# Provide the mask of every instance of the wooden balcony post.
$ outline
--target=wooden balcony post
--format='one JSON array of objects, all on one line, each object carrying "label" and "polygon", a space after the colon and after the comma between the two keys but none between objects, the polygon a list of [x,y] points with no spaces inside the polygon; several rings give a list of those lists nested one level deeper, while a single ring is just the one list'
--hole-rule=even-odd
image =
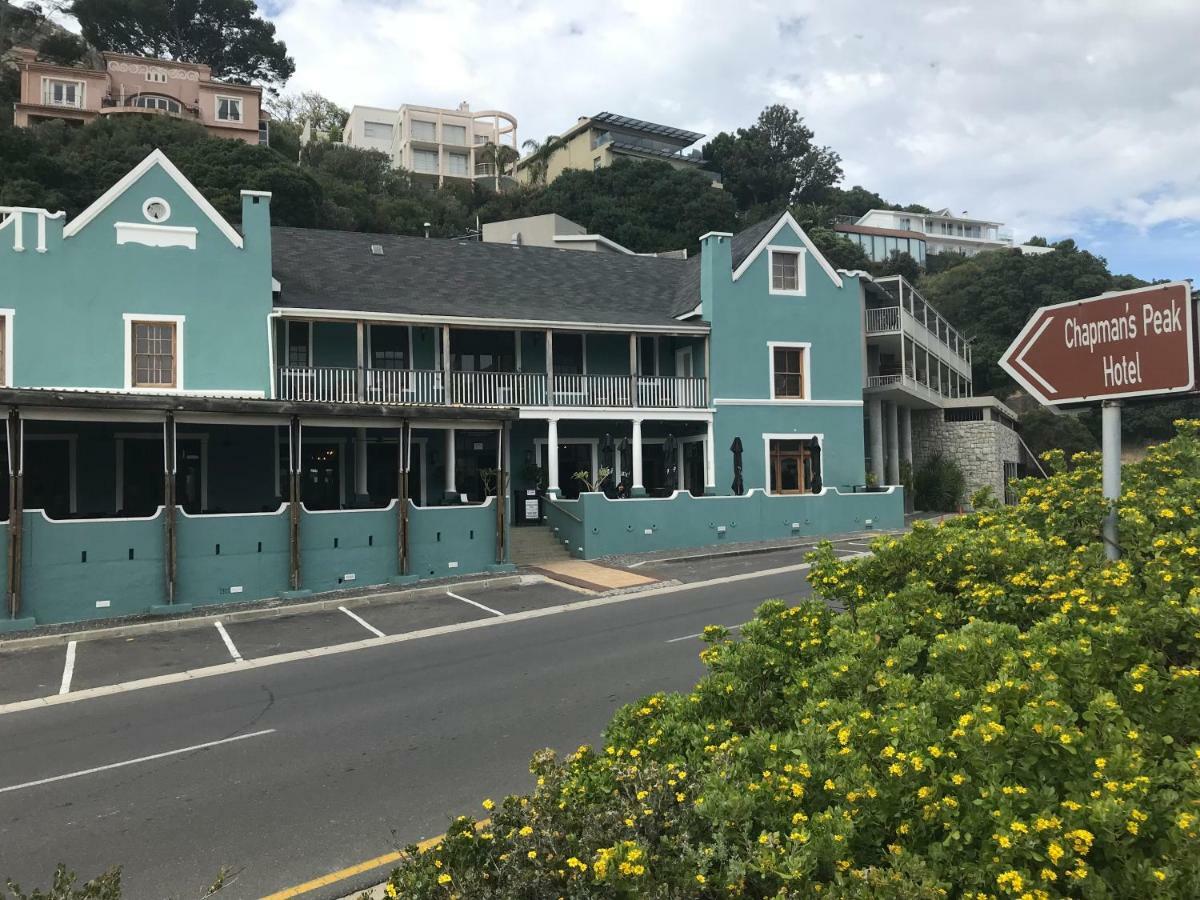
[{"label": "wooden balcony post", "polygon": [[167,412],[163,427],[164,465],[164,554],[166,601],[168,605],[174,604],[176,593],[176,565],[177,559],[176,540],[177,536],[176,477],[177,464],[176,447],[176,425],[173,413]]},{"label": "wooden balcony post", "polygon": [[545,335],[546,374],[547,380],[547,406],[555,406],[554,392],[553,345],[553,333],[550,329],[546,329]]},{"label": "wooden balcony post", "polygon": [[442,366],[444,382],[443,392],[444,396],[444,403],[448,405],[454,402],[451,380],[451,366],[450,335],[449,326],[445,324],[442,328],[441,342],[442,346]]},{"label": "wooden balcony post", "polygon": [[398,436],[398,572],[401,576],[409,574],[409,462],[411,426],[408,420],[403,420]]},{"label": "wooden balcony post", "polygon": [[301,424],[298,416],[292,416],[289,425],[289,538],[290,560],[290,590],[297,591],[301,589],[300,518],[300,477],[302,465],[302,445]]},{"label": "wooden balcony post", "polygon": [[365,381],[366,360],[365,355],[365,324],[361,320],[356,323],[356,357],[357,361],[355,382],[356,392],[356,398],[360,403],[366,400]]},{"label": "wooden balcony post", "polygon": [[505,462],[509,425],[506,421],[500,427],[498,437],[498,460],[496,484],[497,493],[496,498],[496,564],[503,564],[506,560],[507,552],[505,507],[507,496],[507,473]]},{"label": "wooden balcony post", "polygon": [[635,407],[639,407],[638,388],[637,347],[637,342],[638,338],[636,333],[631,333],[629,340],[630,366],[630,406]]},{"label": "wooden balcony post", "polygon": [[7,577],[8,611],[11,619],[18,618],[21,610],[23,505],[23,423],[18,408],[14,407],[9,410],[7,426],[9,481],[9,514],[7,560],[8,564]]}]

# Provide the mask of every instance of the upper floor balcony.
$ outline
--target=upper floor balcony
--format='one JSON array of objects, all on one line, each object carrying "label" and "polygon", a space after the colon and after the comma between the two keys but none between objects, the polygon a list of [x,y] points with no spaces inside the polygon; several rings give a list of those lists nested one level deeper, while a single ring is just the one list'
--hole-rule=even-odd
[{"label": "upper floor balcony", "polygon": [[493,407],[554,407],[612,409],[694,409],[707,407],[707,380],[701,377],[559,374],[395,369],[284,366],[278,368],[277,397],[284,400],[395,405],[455,405]]},{"label": "upper floor balcony", "polygon": [[968,369],[973,361],[971,343],[939,313],[900,275],[876,279],[875,283],[884,289],[896,305],[891,305],[886,300],[872,299],[868,303],[865,326],[868,337],[892,334],[906,334],[943,356],[948,352]]},{"label": "upper floor balcony", "polygon": [[275,396],[282,400],[408,406],[453,406],[630,410],[707,410],[710,400],[704,360],[707,347],[705,335],[638,334],[469,328],[438,325],[286,319],[276,320]]}]

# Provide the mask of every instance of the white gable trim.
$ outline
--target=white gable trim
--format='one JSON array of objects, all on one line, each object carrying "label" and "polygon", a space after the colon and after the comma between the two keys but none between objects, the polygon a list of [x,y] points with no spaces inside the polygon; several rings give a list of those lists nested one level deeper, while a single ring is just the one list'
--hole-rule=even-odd
[{"label": "white gable trim", "polygon": [[817,262],[830,279],[837,287],[841,288],[843,283],[841,278],[819,251],[804,231],[789,212],[785,212],[774,226],[763,238],[737,269],[733,272],[733,281],[737,281],[761,253],[765,251],[779,232],[786,226],[791,228],[800,239],[813,260]]},{"label": "white gable trim", "polygon": [[234,246],[240,249],[244,246],[242,238],[238,233],[185,177],[160,149],[156,149],[64,228],[64,238],[69,238],[83,229],[154,166],[160,166],[166,173]]}]

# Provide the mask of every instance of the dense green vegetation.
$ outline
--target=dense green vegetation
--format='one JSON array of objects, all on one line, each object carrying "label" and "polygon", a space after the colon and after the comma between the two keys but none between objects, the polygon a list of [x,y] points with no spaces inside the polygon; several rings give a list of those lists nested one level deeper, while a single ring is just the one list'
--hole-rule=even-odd
[{"label": "dense green vegetation", "polygon": [[530,794],[482,804],[491,820],[477,830],[471,818],[455,819],[442,846],[423,854],[412,852],[391,877],[391,896],[633,898],[801,897],[906,898],[1194,897],[1200,894],[1200,533],[1200,422],[1187,422],[1177,437],[1126,469],[1120,512],[1123,560],[1107,562],[1099,535],[1104,510],[1097,457],[1047,459],[1058,475],[1019,484],[1020,501],[876,541],[873,557],[846,562],[826,547],[817,554],[809,581],[845,613],[819,602],[765,604],[737,641],[717,626],[706,632],[708,675],[688,694],[656,694],[617,712],[601,744],[559,757],[547,750],[532,759],[536,786]]}]

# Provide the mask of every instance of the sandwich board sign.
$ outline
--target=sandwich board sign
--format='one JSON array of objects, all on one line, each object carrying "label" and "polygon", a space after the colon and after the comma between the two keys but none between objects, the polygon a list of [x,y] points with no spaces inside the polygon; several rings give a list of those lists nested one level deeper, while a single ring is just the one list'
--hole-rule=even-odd
[{"label": "sandwich board sign", "polygon": [[1190,283],[1178,281],[1039,308],[1000,359],[1000,366],[1042,404],[1055,407],[1100,403],[1102,408],[1102,486],[1109,510],[1102,529],[1106,555],[1111,561],[1120,558],[1116,505],[1121,493],[1121,405],[1125,399],[1158,397],[1195,391],[1196,345]]},{"label": "sandwich board sign", "polygon": [[1038,309],[999,361],[1002,368],[1043,405],[1058,406],[1190,392],[1195,388],[1195,339],[1190,284],[1181,281],[1114,293]]}]

